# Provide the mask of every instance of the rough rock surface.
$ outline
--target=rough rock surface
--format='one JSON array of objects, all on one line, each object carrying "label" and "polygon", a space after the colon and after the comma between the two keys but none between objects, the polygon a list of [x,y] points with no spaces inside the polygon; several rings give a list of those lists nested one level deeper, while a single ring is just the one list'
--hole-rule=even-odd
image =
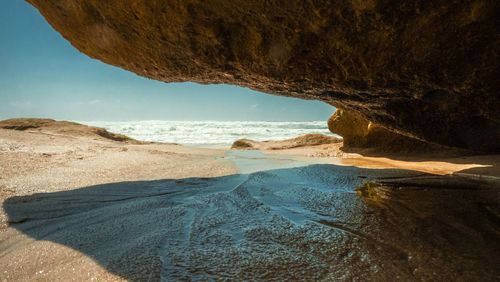
[{"label": "rough rock surface", "polygon": [[500,151],[500,62],[499,18],[500,1],[493,0],[423,1],[406,0],[296,1],[226,1],[222,0],[206,1],[193,0],[179,1],[87,1],[27,0],[39,10],[53,27],[82,52],[103,62],[124,68],[142,76],[167,82],[180,81],[192,81],[204,83],[231,83],[274,94],[320,100],[347,110],[360,113],[364,117],[394,131],[420,139],[445,145],[494,152]]},{"label": "rough rock surface", "polygon": [[443,151],[450,151],[466,153],[464,150],[458,150],[433,144],[409,137],[390,131],[383,127],[367,120],[358,114],[338,109],[328,120],[328,126],[329,130],[343,137],[343,149],[348,150],[353,148],[360,149],[365,148],[374,149],[379,152],[406,152],[421,153],[437,151],[443,153]]},{"label": "rough rock surface", "polygon": [[307,134],[294,138],[285,140],[277,141],[257,141],[246,139],[240,139],[235,141],[232,145],[231,149],[246,150],[278,150],[295,148],[309,146],[315,146],[320,145],[340,143],[342,142],[342,138],[334,136],[328,136],[321,134]]}]

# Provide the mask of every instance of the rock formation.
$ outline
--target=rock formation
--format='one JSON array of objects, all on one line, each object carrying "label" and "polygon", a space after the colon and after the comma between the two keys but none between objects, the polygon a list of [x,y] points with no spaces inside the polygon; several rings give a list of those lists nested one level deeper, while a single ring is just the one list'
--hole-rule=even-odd
[{"label": "rock formation", "polygon": [[355,148],[357,152],[361,149],[369,149],[375,152],[425,153],[430,152],[437,151],[441,154],[447,152],[460,152],[465,153],[465,151],[448,148],[416,139],[393,132],[381,126],[367,120],[359,114],[348,112],[339,109],[328,119],[328,126],[329,130],[343,137],[343,150],[349,151]]},{"label": "rock formation", "polygon": [[79,50],[92,57],[146,77],[167,82],[180,81],[191,81],[203,83],[228,83],[247,87],[272,94],[320,100],[360,115],[393,131],[422,140],[445,145],[500,153],[500,41],[498,37],[500,26],[500,1],[493,0],[423,1],[406,0],[280,1],[213,0],[157,1],[27,0],[40,11],[47,21]]},{"label": "rock formation", "polygon": [[24,131],[28,130],[41,131],[47,133],[63,134],[64,135],[77,137],[84,136],[88,136],[120,142],[126,142],[136,144],[146,143],[131,138],[127,136],[120,134],[110,132],[103,128],[89,126],[73,122],[63,121],[58,121],[51,119],[23,118],[16,118],[14,119],[0,120],[0,129],[6,129]]},{"label": "rock formation", "polygon": [[334,136],[328,136],[320,134],[307,134],[294,138],[285,140],[275,141],[257,141],[246,139],[240,139],[235,141],[232,145],[231,149],[246,150],[278,150],[295,148],[309,146],[315,146],[320,145],[340,143],[342,142],[342,138]]}]

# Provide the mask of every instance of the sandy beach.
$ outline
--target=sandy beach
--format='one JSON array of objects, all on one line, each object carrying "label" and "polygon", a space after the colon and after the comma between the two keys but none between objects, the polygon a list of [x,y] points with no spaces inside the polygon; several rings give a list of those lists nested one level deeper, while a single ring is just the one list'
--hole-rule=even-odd
[{"label": "sandy beach", "polygon": [[218,0],[214,1],[28,0],[1,2],[0,15],[0,205],[0,281],[464,281],[500,281],[500,1],[268,1]]},{"label": "sandy beach", "polygon": [[0,199],[3,207],[0,232],[0,281],[119,281],[123,280],[142,281],[225,278],[232,279],[316,279],[429,280],[468,280],[479,276],[494,280],[500,275],[495,262],[499,261],[498,218],[498,156],[473,156],[442,159],[395,159],[388,157],[369,157],[341,152],[339,144],[333,144],[269,150],[238,150],[197,148],[171,144],[137,142],[132,140],[116,141],[97,134],[89,127],[61,124],[23,130],[0,129]]}]

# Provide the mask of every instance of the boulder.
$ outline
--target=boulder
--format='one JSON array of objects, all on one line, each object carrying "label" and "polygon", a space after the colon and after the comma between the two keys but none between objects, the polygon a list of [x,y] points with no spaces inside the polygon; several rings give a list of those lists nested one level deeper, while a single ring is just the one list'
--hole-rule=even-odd
[{"label": "boulder", "polygon": [[328,120],[328,127],[330,131],[341,136],[344,142],[342,149],[345,151],[355,151],[360,152],[364,149],[371,149],[371,153],[375,152],[379,153],[383,152],[404,153],[427,153],[435,151],[441,155],[444,153],[469,153],[465,150],[460,150],[426,142],[396,133],[368,120],[359,114],[338,109]]}]

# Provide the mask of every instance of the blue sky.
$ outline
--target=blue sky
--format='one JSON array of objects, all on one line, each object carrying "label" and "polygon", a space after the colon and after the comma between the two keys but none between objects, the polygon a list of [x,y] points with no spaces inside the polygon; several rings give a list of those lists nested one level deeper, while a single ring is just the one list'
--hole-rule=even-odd
[{"label": "blue sky", "polygon": [[240,87],[225,85],[202,85],[191,83],[164,83],[140,77],[134,74],[93,59],[79,52],[50,27],[37,10],[22,0],[9,0],[0,2],[0,37],[2,41],[0,45],[0,119],[16,117],[46,117],[58,119],[89,121],[145,120],[154,119],[181,120],[247,120],[292,121],[326,120],[335,109],[323,103],[268,95]]}]

